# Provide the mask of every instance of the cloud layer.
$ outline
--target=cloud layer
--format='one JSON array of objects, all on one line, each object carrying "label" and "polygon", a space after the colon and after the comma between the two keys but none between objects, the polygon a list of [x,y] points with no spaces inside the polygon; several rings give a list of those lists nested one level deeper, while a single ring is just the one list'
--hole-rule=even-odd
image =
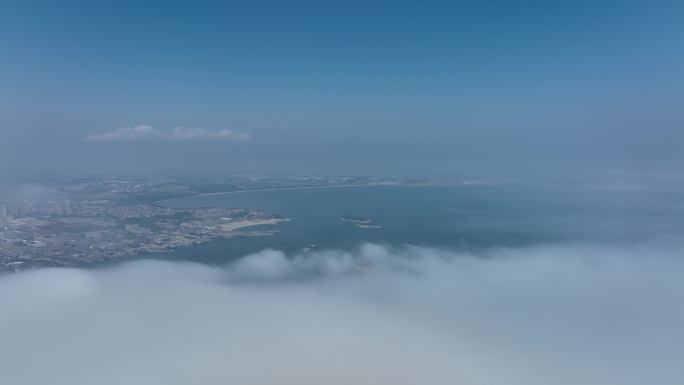
[{"label": "cloud layer", "polygon": [[140,125],[135,127],[124,127],[102,134],[91,134],[84,138],[86,141],[97,142],[122,141],[129,140],[140,140],[144,139],[151,140],[221,140],[238,142],[239,141],[247,141],[251,139],[250,135],[246,133],[235,132],[227,129],[215,130],[209,130],[201,128],[189,128],[177,127],[169,131],[165,131],[146,125]]},{"label": "cloud layer", "polygon": [[684,263],[678,254],[679,246],[645,245],[637,247],[563,246],[492,250],[477,256],[417,247],[390,248],[367,244],[355,252],[329,251],[288,257],[279,251],[266,250],[226,267],[210,267],[196,264],[143,261],[103,270],[45,270],[0,277],[0,369],[5,382],[13,384],[329,384],[463,384],[547,385],[552,384],[680,384],[684,374],[679,361],[684,353],[684,302],[682,298]]}]

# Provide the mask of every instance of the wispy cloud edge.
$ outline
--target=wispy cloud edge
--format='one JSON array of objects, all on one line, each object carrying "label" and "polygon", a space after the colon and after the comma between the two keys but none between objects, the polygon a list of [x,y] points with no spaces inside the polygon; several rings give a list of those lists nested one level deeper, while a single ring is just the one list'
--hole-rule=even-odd
[{"label": "wispy cloud edge", "polygon": [[251,140],[251,135],[244,132],[236,132],[228,129],[212,130],[201,128],[192,128],[176,127],[171,130],[161,130],[149,125],[140,125],[133,127],[123,127],[115,130],[100,134],[91,134],[82,139],[89,142],[135,141],[133,140],[154,140],[185,141],[218,140],[236,142],[243,142]]}]

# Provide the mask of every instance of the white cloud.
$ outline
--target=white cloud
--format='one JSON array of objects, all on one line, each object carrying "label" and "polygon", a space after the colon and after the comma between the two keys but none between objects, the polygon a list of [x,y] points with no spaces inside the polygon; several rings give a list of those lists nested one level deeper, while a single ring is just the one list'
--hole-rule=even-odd
[{"label": "white cloud", "polygon": [[251,136],[247,133],[235,132],[227,129],[215,130],[209,130],[201,128],[189,128],[177,127],[170,131],[163,131],[147,125],[141,125],[134,127],[125,127],[109,132],[102,134],[91,134],[84,138],[86,141],[97,142],[150,139],[165,140],[221,140],[238,142],[251,140]]},{"label": "white cloud", "polygon": [[392,384],[471,385],[680,384],[684,371],[679,362],[684,353],[684,302],[682,298],[684,265],[678,246],[603,247],[597,246],[559,246],[494,250],[476,256],[419,247],[394,249],[368,244],[355,252],[327,251],[287,258],[280,251],[266,250],[223,268],[184,263],[141,261],[103,270],[53,269],[0,277],[0,370],[4,382],[14,384],[212,384]]},{"label": "white cloud", "polygon": [[123,140],[143,139],[145,138],[162,137],[163,135],[161,131],[151,126],[145,125],[141,125],[134,127],[124,127],[102,134],[91,134],[84,139],[88,141],[101,142]]},{"label": "white cloud", "polygon": [[250,135],[246,133],[237,133],[227,129],[223,129],[215,131],[208,130],[200,128],[189,128],[175,127],[170,136],[174,139],[184,140],[203,139],[212,139],[238,141],[246,141],[251,139]]}]

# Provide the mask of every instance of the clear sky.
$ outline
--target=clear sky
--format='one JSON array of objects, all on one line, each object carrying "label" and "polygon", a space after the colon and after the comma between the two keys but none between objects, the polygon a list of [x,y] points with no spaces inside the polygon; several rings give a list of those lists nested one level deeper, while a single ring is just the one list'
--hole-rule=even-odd
[{"label": "clear sky", "polygon": [[69,172],[191,170],[246,172],[356,173],[397,176],[464,176],[549,175],[614,170],[646,172],[676,171],[684,161],[684,1],[669,1],[110,1],[4,1],[0,2],[0,163],[4,172]]}]

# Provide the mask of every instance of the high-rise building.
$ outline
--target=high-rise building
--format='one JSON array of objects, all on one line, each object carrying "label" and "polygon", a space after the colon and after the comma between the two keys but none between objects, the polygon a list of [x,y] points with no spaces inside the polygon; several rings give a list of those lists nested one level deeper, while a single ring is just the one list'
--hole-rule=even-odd
[{"label": "high-rise building", "polygon": [[62,203],[60,202],[59,201],[56,205],[56,214],[59,216],[63,216],[64,214],[64,208]]},{"label": "high-rise building", "polygon": [[72,212],[72,210],[71,201],[68,199],[64,201],[64,207],[65,215],[67,216],[71,216]]},{"label": "high-rise building", "polygon": [[18,205],[16,204],[8,204],[10,205],[6,205],[7,216],[8,215],[12,215],[10,216],[18,217],[19,215]]},{"label": "high-rise building", "polygon": [[0,218],[6,218],[7,214],[7,209],[5,204],[1,204],[0,207]]}]

